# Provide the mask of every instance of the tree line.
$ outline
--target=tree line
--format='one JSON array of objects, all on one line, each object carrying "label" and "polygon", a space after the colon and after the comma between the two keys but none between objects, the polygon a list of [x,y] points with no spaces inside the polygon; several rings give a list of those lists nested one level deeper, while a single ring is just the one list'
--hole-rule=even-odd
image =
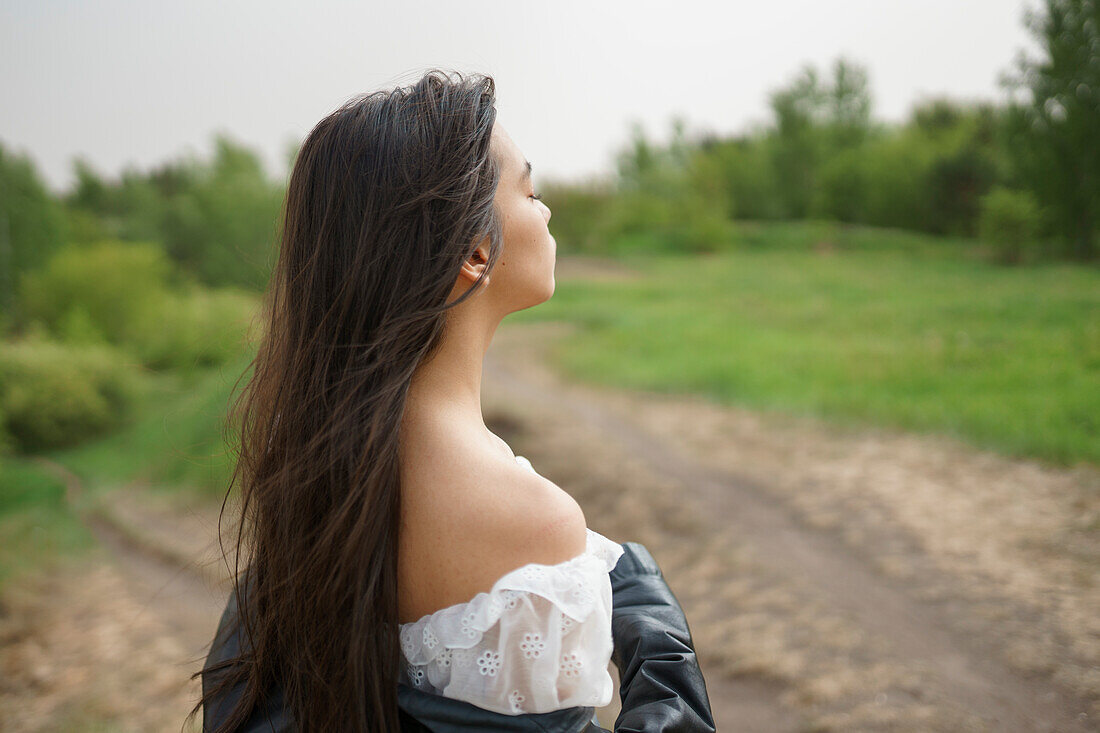
[{"label": "tree line", "polygon": [[[866,68],[840,57],[826,72],[807,65],[790,82],[769,94],[770,124],[740,135],[687,137],[684,120],[676,120],[668,143],[655,144],[635,125],[610,181],[552,183],[543,187],[555,216],[553,228],[565,252],[641,248],[704,251],[736,239],[736,221],[814,219],[989,239],[998,243],[1007,261],[1020,261],[1025,253],[1093,260],[1097,257],[1100,206],[1100,0],[1046,0],[1042,11],[1029,12],[1024,20],[1044,51],[1039,58],[1020,57],[1003,82],[1010,95],[1004,102],[968,102],[939,98],[919,102],[901,125],[875,122]],[[189,277],[204,285],[262,289],[274,260],[283,185],[268,178],[256,153],[224,136],[216,136],[212,160],[172,160],[145,172],[128,168],[117,180],[106,180],[80,158],[75,163],[76,184],[60,198],[48,193],[29,158],[0,148],[0,310],[9,325],[19,323],[20,277],[42,266],[64,245],[77,247],[105,240],[153,243],[173,265],[173,277]]]},{"label": "tree line", "polygon": [[1007,97],[1000,102],[931,98],[917,103],[901,125],[875,121],[867,68],[841,57],[825,72],[807,64],[789,83],[769,94],[770,123],[741,135],[687,135],[683,118],[674,119],[669,142],[657,145],[635,124],[629,144],[619,153],[614,179],[582,184],[555,184],[547,192],[564,244],[591,251],[647,246],[708,251],[737,236],[730,224],[738,220],[820,220],[915,230],[933,234],[983,238],[1008,262],[1046,256],[1095,261],[1100,249],[1100,8],[1098,0],[1046,0],[1044,10],[1027,12],[1024,21],[1044,52],[1038,59],[1020,55],[1001,81]]}]

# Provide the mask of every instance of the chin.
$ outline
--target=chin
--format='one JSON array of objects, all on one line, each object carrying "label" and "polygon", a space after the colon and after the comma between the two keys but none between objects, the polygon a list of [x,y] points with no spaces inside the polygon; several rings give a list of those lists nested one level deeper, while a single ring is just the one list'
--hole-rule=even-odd
[{"label": "chin", "polygon": [[555,284],[552,278],[549,283],[548,287],[542,288],[537,292],[532,291],[532,300],[527,307],[533,307],[546,302],[552,297],[555,289]]}]

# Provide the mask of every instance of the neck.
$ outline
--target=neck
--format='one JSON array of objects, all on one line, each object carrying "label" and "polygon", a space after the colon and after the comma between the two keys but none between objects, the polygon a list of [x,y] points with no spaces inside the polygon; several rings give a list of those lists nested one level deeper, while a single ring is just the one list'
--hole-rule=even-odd
[{"label": "neck", "polygon": [[450,312],[441,344],[429,360],[419,365],[411,381],[406,403],[406,416],[415,422],[422,417],[432,421],[444,412],[462,421],[485,427],[481,401],[481,390],[484,358],[500,319],[486,317],[484,313],[471,312],[459,306]]}]

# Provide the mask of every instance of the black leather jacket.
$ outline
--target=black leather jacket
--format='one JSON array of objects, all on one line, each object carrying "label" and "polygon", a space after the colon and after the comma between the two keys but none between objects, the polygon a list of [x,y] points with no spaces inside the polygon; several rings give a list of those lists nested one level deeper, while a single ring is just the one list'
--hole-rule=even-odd
[{"label": "black leather jacket", "polygon": [[[620,673],[621,711],[614,725],[614,733],[715,732],[715,727],[703,676],[698,664],[686,618],[651,554],[641,543],[625,542],[624,553],[610,574],[613,593],[612,633],[615,644],[612,659]],[[402,733],[454,733],[473,730],[527,732],[608,733],[594,722],[592,707],[575,707],[539,714],[507,715],[486,710],[467,703],[397,684]],[[239,733],[287,733],[296,729],[283,705],[281,692],[276,689],[268,693],[265,708],[255,710]],[[236,655],[241,647],[242,633],[236,621],[236,600],[232,592],[207,659],[207,666]],[[203,727],[210,732],[230,713],[241,692],[237,689],[203,709]],[[204,671],[202,682],[205,694],[213,682]]]}]

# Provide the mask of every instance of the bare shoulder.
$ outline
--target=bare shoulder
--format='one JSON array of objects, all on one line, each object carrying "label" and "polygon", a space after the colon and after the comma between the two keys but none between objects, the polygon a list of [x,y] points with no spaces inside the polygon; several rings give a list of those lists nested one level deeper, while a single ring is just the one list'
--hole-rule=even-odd
[{"label": "bare shoulder", "polygon": [[462,514],[466,537],[471,544],[467,549],[473,553],[481,549],[501,558],[497,566],[505,572],[531,562],[553,564],[573,558],[584,551],[586,543],[586,519],[581,508],[574,498],[551,480],[520,465],[514,457],[499,462],[488,460],[480,477],[473,477],[465,492],[475,499]]},{"label": "bare shoulder", "polygon": [[483,451],[442,441],[432,446],[432,455],[409,472],[409,485],[402,490],[401,591],[404,621],[471,599],[479,592],[488,592],[500,576],[529,563],[558,564],[582,554],[586,546],[586,518],[578,502],[553,482],[519,464],[514,458],[487,447]]}]

